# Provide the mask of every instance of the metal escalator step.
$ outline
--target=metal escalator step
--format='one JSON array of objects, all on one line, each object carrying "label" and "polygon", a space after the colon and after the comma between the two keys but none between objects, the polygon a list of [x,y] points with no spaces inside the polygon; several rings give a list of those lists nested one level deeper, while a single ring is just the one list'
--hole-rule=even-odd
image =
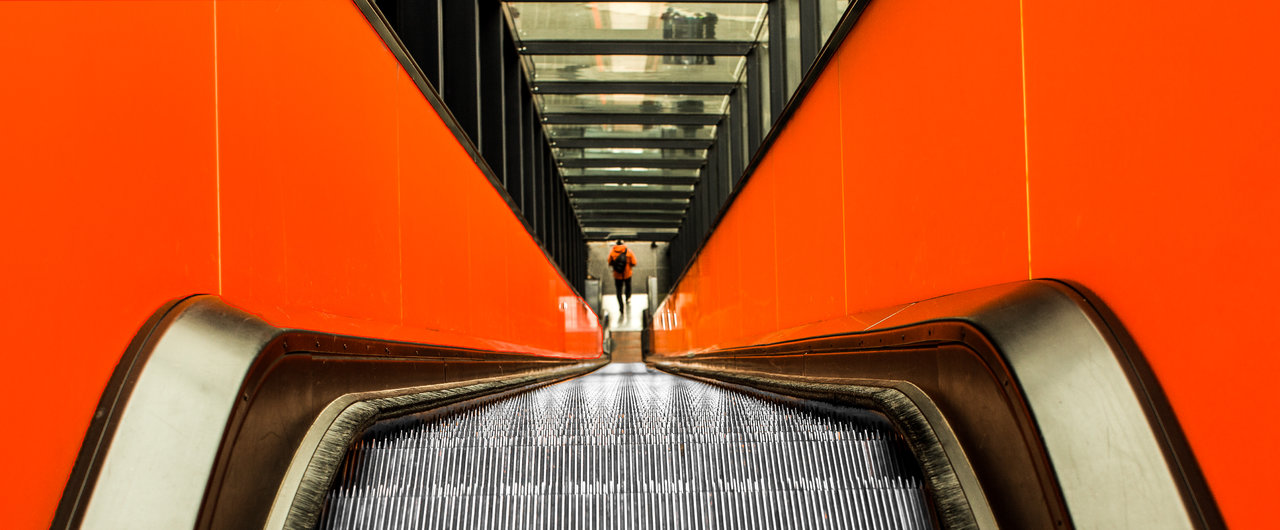
[{"label": "metal escalator step", "polygon": [[548,528],[693,529],[929,528],[933,525],[917,462],[886,420],[870,412],[763,399],[643,368],[637,364],[612,364],[593,374],[441,416],[409,417],[377,424],[350,449],[326,501],[320,529],[371,528]]}]

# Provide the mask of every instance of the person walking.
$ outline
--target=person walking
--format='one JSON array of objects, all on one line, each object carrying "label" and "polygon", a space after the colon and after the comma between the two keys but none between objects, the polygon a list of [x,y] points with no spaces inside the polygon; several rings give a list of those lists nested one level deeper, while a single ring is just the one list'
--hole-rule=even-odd
[{"label": "person walking", "polygon": [[635,256],[625,245],[623,240],[619,239],[609,254],[608,263],[611,269],[615,282],[615,288],[621,313],[626,313],[626,305],[631,295],[631,283],[632,269],[637,263]]}]

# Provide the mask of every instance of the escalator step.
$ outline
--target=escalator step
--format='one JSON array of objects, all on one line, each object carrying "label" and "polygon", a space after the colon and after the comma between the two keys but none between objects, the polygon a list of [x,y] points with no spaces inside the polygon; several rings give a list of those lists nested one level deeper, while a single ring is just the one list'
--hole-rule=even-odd
[{"label": "escalator step", "polygon": [[762,399],[696,381],[645,370],[641,364],[612,364],[593,374],[438,417],[427,416],[398,419],[376,425],[349,450],[326,501],[320,529],[369,528],[598,528],[653,529],[929,528],[933,525],[917,462],[886,420],[870,412]]}]

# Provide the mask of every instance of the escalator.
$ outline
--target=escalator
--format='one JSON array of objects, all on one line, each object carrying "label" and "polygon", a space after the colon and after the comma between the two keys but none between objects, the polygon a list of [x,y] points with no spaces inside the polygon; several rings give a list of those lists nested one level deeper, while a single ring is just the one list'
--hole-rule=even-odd
[{"label": "escalator", "polygon": [[647,354],[643,364],[413,344],[274,327],[207,295],[168,303],[141,329],[109,382],[55,516],[55,528],[347,529],[508,528],[805,528],[1219,528],[1222,520],[1153,376],[1119,327],[1081,288],[1055,281],[1026,281],[988,287],[909,304],[890,314],[854,315],[837,327],[798,328],[749,347]]},{"label": "escalator", "polygon": [[318,528],[708,528],[931,528],[934,524],[918,465],[887,419],[870,412],[772,396],[754,396],[646,369],[641,364],[611,364],[589,375],[484,404],[390,420],[375,425],[349,451],[327,500]]}]

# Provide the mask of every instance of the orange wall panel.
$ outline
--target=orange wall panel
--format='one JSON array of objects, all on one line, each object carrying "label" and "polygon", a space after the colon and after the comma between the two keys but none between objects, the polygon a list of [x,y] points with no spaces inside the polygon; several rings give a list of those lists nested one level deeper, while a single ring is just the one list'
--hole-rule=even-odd
[{"label": "orange wall panel", "polygon": [[[1018,10],[1004,5],[935,5],[918,2],[873,2],[759,164],[721,223],[674,292],[682,296],[693,294],[705,303],[682,319],[686,334],[697,337],[687,348],[737,346],[787,337],[786,330],[901,303],[1027,277],[1026,180],[1023,157]],[[728,333],[716,303],[725,299],[722,260],[741,263],[739,294],[743,311],[735,332]]]},{"label": "orange wall panel", "polygon": [[[230,300],[279,325],[456,346],[575,356],[596,356],[599,347],[565,352],[569,306],[561,298],[576,298],[500,196],[417,89],[353,4],[338,0],[327,2],[231,2],[219,5],[219,94],[224,220],[224,294]],[[515,268],[527,268],[530,276],[526,311],[508,312]],[[501,259],[504,249],[520,246],[519,259]],[[264,189],[278,194],[268,199],[260,195]]]},{"label": "orange wall panel", "polygon": [[[1205,12],[1199,5],[1139,2],[1088,10],[1053,2],[953,4],[872,1],[661,309],[681,318],[664,320],[663,337],[692,337],[692,341],[656,341],[662,354],[743,345],[863,328],[867,323],[841,316],[881,308],[886,316],[901,304],[966,289],[1030,277],[1073,279],[1094,290],[1119,316],[1159,376],[1229,524],[1247,527],[1266,526],[1270,520],[1259,464],[1240,449],[1277,436],[1277,426],[1256,416],[1276,401],[1265,390],[1280,363],[1248,333],[1273,328],[1270,300],[1280,293],[1280,253],[1269,250],[1280,225],[1273,211],[1280,202],[1280,129],[1280,78],[1269,66],[1280,63],[1280,42],[1274,37],[1280,6],[1258,2],[1232,2]],[[739,260],[740,330],[728,331],[718,303],[731,303],[723,262]],[[822,286],[847,284],[845,309],[833,314]],[[833,190],[842,190],[841,231],[833,229]],[[843,270],[829,270],[830,257],[842,250],[847,256]],[[1221,434],[1233,428],[1248,433],[1245,439]],[[703,303],[689,311],[691,295]]]},{"label": "orange wall panel", "polygon": [[[778,271],[774,225],[774,200],[776,176],[771,160],[765,159],[742,189],[736,200],[733,209],[726,216],[737,216],[735,222],[743,232],[739,251],[742,275],[740,291],[743,301],[742,331],[748,337],[778,328]],[[688,325],[696,324],[696,320],[685,320]],[[717,232],[711,237],[720,237]],[[739,343],[744,337],[738,337]]]},{"label": "orange wall panel", "polygon": [[[416,104],[423,97],[407,75],[401,75],[398,84],[399,137],[402,235],[402,270],[409,273],[403,279],[405,324],[410,327],[447,332],[463,332],[469,324],[465,308],[461,306],[466,296],[470,241],[467,236],[469,230],[468,207],[472,199],[464,190],[465,178],[454,178],[468,170],[464,151],[461,146],[447,142],[452,137],[442,121],[427,104]],[[437,197],[450,197],[447,201],[432,202]]]},{"label": "orange wall panel", "polygon": [[844,270],[849,254],[845,242],[843,178],[841,148],[840,99],[839,80],[834,67],[820,78],[806,97],[805,103],[786,126],[785,132],[769,150],[775,185],[775,232],[777,269],[778,327],[786,328],[844,315],[846,308]]},{"label": "orange wall panel", "polygon": [[846,272],[850,313],[1026,278],[1026,206],[1023,158],[1017,4],[973,3],[872,2],[836,57],[823,76],[839,75],[845,180],[846,242],[850,259]]},{"label": "orange wall panel", "polygon": [[1093,290],[1115,311],[1148,360],[1175,409],[1230,527],[1257,528],[1273,525],[1274,515],[1268,507],[1275,488],[1259,487],[1275,466],[1257,460],[1256,442],[1280,437],[1280,426],[1257,415],[1277,402],[1269,390],[1280,361],[1255,339],[1255,332],[1276,328],[1273,298],[1280,293],[1280,253],[1274,249],[1280,222],[1274,210],[1280,202],[1280,128],[1280,78],[1273,65],[1280,64],[1280,43],[1275,36],[1280,7],[1264,2],[1230,2],[1205,10],[1189,3],[1132,2],[1108,7],[1103,17],[1050,2],[1036,2],[1026,7],[1028,137],[1031,174],[1031,256],[1034,275],[1076,280]]},{"label": "orange wall panel", "polygon": [[[398,340],[574,357],[591,357],[599,353],[599,326],[352,3],[330,0],[259,2],[4,2],[0,8],[0,68],[22,82],[0,83],[0,113],[13,132],[4,136],[0,165],[12,190],[0,195],[2,221],[12,229],[4,240],[12,258],[0,265],[10,280],[4,289],[13,355],[4,382],[12,397],[42,396],[38,407],[9,407],[5,418],[40,436],[34,446],[28,437],[6,436],[4,472],[24,479],[10,484],[3,504],[6,527],[47,527],[103,387],[133,334],[151,313],[171,298],[211,292],[277,325]],[[503,311],[516,299],[521,311]]]},{"label": "orange wall panel", "polygon": [[7,79],[0,86],[0,169],[6,189],[0,196],[0,225],[4,225],[3,320],[9,348],[2,380],[6,428],[0,442],[0,469],[6,477],[0,508],[6,528],[47,528],[105,383],[136,330],[168,298],[217,290],[217,240],[212,57],[213,19],[211,2],[102,3],[98,2],[0,3],[0,69]]},{"label": "orange wall panel", "polygon": [[[371,40],[371,30],[351,4],[288,2],[225,2],[218,5],[218,96],[223,217],[224,297],[243,308],[286,306],[313,309],[324,314],[386,322],[399,321],[399,235],[395,81],[399,66],[387,52],[375,49],[356,56],[357,43]],[[261,245],[278,245],[282,251],[274,278],[260,276],[250,269],[262,266]],[[263,309],[274,322],[288,317],[291,325],[324,329],[327,318],[301,321],[301,315],[275,315]],[[280,193],[261,206],[259,182],[271,182]],[[307,38],[280,27],[286,19],[289,27],[305,28],[326,38]],[[281,226],[274,242],[251,234],[277,224]]]}]

